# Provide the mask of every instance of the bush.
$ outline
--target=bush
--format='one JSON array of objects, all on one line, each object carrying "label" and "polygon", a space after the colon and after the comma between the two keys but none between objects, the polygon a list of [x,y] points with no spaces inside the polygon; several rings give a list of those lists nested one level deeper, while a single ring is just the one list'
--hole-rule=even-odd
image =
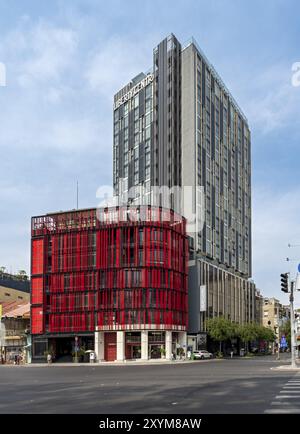
[{"label": "bush", "polygon": [[216,358],[220,359],[224,357],[223,352],[218,351],[216,354]]}]

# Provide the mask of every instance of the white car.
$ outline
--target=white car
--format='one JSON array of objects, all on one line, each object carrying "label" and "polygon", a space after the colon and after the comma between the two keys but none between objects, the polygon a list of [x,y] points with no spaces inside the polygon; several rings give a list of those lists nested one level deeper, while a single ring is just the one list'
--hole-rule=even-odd
[{"label": "white car", "polygon": [[205,350],[201,350],[197,351],[194,351],[193,354],[195,359],[211,359],[213,358],[213,354]]}]

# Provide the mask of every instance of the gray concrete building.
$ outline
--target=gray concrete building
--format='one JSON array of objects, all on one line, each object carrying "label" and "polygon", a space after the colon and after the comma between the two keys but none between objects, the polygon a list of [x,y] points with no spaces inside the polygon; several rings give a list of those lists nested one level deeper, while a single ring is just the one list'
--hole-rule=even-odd
[{"label": "gray concrete building", "polygon": [[[194,213],[196,222],[188,231],[191,250],[189,269],[189,330],[193,337],[194,346],[198,346],[198,336],[205,334],[205,319],[221,315],[236,322],[243,323],[255,320],[255,285],[250,279],[252,271],[251,258],[251,137],[247,119],[215,70],[194,39],[182,45],[172,33],[153,49],[153,63],[149,71],[136,76],[114,96],[114,131],[113,172],[114,192],[116,197],[126,203],[136,203],[167,206],[156,187],[179,190],[179,196],[172,193],[169,198],[169,206],[189,219],[187,214]],[[187,201],[191,209],[187,211],[185,206]],[[188,198],[185,190],[190,187]],[[203,193],[200,201],[199,191]]]}]

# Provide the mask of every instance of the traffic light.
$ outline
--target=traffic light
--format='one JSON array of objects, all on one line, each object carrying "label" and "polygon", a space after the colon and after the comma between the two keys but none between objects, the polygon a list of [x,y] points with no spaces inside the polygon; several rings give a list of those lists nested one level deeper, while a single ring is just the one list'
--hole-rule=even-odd
[{"label": "traffic light", "polygon": [[279,276],[281,276],[281,290],[284,292],[288,293],[289,289],[288,282],[288,274],[290,273],[283,273]]}]

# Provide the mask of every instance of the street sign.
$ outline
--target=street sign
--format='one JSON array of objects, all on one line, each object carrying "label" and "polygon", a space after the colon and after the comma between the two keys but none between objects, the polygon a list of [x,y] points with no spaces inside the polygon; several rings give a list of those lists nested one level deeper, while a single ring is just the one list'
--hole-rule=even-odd
[{"label": "street sign", "polygon": [[284,334],[281,338],[280,345],[282,348],[287,347],[287,342],[285,337]]},{"label": "street sign", "polygon": [[300,262],[298,265],[298,271],[300,274]]}]

